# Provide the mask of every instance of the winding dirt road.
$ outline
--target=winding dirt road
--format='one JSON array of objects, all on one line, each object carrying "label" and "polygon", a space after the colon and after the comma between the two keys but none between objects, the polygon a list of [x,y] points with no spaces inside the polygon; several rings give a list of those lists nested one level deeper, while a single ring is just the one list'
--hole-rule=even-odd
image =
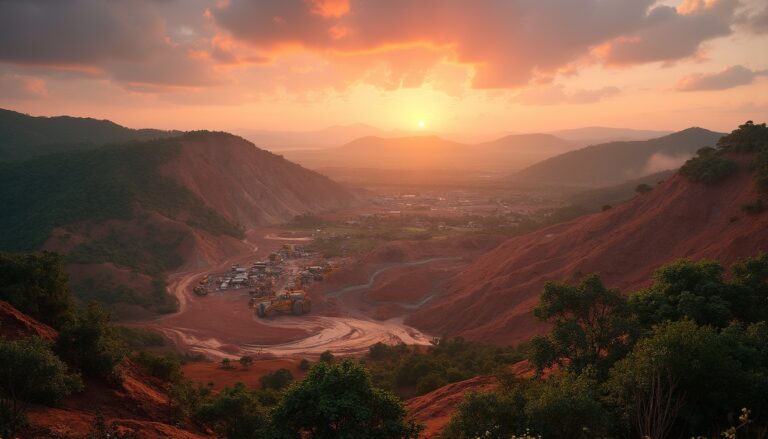
[{"label": "winding dirt road", "polygon": [[[267,355],[279,357],[315,357],[328,350],[335,354],[352,355],[364,353],[376,342],[393,344],[402,342],[411,345],[428,345],[433,338],[404,324],[401,318],[377,321],[359,311],[343,310],[344,316],[309,315],[301,317],[286,316],[273,319],[259,319],[247,305],[247,293],[234,291],[217,292],[205,297],[194,296],[192,289],[198,280],[207,273],[223,270],[235,263],[242,263],[264,257],[284,243],[306,238],[284,238],[270,232],[258,242],[249,242],[255,253],[230,258],[218,264],[189,271],[175,273],[169,276],[169,291],[179,299],[179,312],[150,321],[133,324],[156,330],[167,336],[182,349],[203,354],[216,359],[250,354],[256,356]],[[354,292],[364,293],[382,273],[397,267],[423,264],[452,258],[432,258],[420,261],[390,264],[374,272],[367,283],[343,287],[331,293],[329,297],[339,297]],[[427,302],[430,297],[417,304],[407,303],[401,304],[411,309]]]}]

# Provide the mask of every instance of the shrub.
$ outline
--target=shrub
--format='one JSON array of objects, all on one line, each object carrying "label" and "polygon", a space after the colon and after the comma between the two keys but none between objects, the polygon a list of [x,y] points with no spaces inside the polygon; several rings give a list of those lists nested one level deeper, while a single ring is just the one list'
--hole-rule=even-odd
[{"label": "shrub", "polygon": [[400,401],[390,393],[373,387],[366,369],[361,365],[350,360],[345,360],[338,364],[318,363],[303,381],[289,388],[283,398],[272,413],[272,422],[274,438],[314,437],[321,438],[327,437],[396,439],[416,437],[421,428],[405,420],[405,409]]},{"label": "shrub", "polygon": [[221,364],[223,369],[233,369],[232,363],[230,359],[229,358],[225,358],[221,360]]},{"label": "shrub", "polygon": [[763,212],[765,209],[762,199],[757,199],[752,202],[743,204],[741,208],[744,212],[750,215],[757,215]]},{"label": "shrub", "polygon": [[110,315],[94,303],[92,303],[84,308],[77,311],[72,321],[63,327],[56,341],[55,350],[62,358],[75,365],[86,375],[108,377],[112,375],[116,367],[127,354],[127,349],[119,333],[110,322]]},{"label": "shrub", "polygon": [[737,171],[738,167],[735,162],[725,157],[718,151],[712,148],[702,148],[697,152],[697,156],[688,160],[680,169],[680,174],[686,177],[693,182],[699,182],[707,184],[714,184],[724,180]]},{"label": "shrub", "polygon": [[311,362],[310,361],[306,359],[302,359],[299,364],[299,369],[303,371],[307,371],[310,370],[311,366]]},{"label": "shrub", "polygon": [[267,411],[259,400],[255,392],[247,390],[242,383],[237,383],[234,387],[225,389],[218,395],[202,403],[196,414],[197,419],[212,427],[218,434],[229,439],[257,439],[265,437],[269,423],[269,419]]},{"label": "shrub", "polygon": [[140,366],[150,375],[166,382],[176,382],[182,378],[183,374],[181,368],[181,364],[176,358],[165,356],[158,356],[145,352],[141,352],[133,357],[133,360]]},{"label": "shrub", "polygon": [[260,379],[262,389],[270,389],[279,390],[285,387],[289,384],[294,380],[293,374],[289,370],[284,368],[281,368],[276,371],[265,375]]},{"label": "shrub", "polygon": [[653,189],[647,184],[642,183],[644,184],[640,184],[635,188],[635,192],[639,194],[644,194],[649,192]]},{"label": "shrub", "polygon": [[245,355],[247,356],[242,356],[239,360],[240,364],[245,368],[246,368],[252,365],[254,360],[253,361],[253,357],[249,356]]},{"label": "shrub", "polygon": [[16,341],[8,341],[0,339],[0,405],[0,437],[15,437],[15,431],[26,422],[24,414],[30,403],[54,404],[71,393],[82,389],[82,383],[79,376],[68,372],[67,366],[53,354],[48,344],[40,338],[34,337]]},{"label": "shrub", "polygon": [[332,363],[334,360],[334,356],[329,350],[325,350],[327,351],[322,352],[319,358],[319,361],[325,363]]}]

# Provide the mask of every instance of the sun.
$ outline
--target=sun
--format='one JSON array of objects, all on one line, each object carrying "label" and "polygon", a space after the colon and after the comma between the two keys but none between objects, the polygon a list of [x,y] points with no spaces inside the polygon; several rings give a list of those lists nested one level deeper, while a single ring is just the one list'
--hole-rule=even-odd
[{"label": "sun", "polygon": [[423,120],[419,120],[417,124],[419,128],[424,128],[426,125],[425,121]]}]

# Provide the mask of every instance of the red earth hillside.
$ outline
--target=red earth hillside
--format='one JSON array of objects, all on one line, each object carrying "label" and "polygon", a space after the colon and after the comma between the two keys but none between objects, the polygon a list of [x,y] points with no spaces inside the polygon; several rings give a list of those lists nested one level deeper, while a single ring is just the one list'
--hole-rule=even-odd
[{"label": "red earth hillside", "polygon": [[353,205],[357,196],[350,190],[322,175],[304,168],[277,155],[260,149],[251,143],[239,137],[224,133],[203,133],[181,138],[181,153],[163,166],[162,173],[176,180],[201,198],[205,203],[227,218],[248,228],[279,223],[289,220],[298,214],[339,209]]},{"label": "red earth hillside", "polygon": [[755,182],[748,170],[749,157],[735,157],[741,163],[741,170],[726,180],[712,186],[691,182],[681,175],[675,175],[652,190],[608,211],[583,217],[510,239],[476,261],[448,284],[447,293],[412,315],[407,322],[421,329],[435,334],[462,335],[471,339],[507,344],[523,341],[545,329],[531,314],[546,281],[574,281],[582,274],[598,272],[608,286],[630,291],[648,285],[655,269],[677,258],[714,259],[728,265],[741,257],[753,255],[768,249],[768,214],[749,215],[742,211],[742,206],[756,198]]},{"label": "red earth hillside", "polygon": [[[85,388],[82,392],[68,397],[56,407],[33,406],[27,413],[29,425],[19,436],[25,438],[43,438],[84,437],[91,432],[97,415],[102,415],[108,423],[116,422],[123,431],[133,430],[138,438],[154,438],[161,437],[188,438],[211,437],[203,432],[188,431],[162,422],[168,418],[168,397],[161,385],[145,374],[127,359],[122,366],[123,378],[120,384],[109,385],[101,380],[89,378],[84,379]],[[13,340],[28,337],[37,336],[52,342],[57,336],[57,332],[48,326],[26,315],[6,302],[0,301],[0,337]]]}]

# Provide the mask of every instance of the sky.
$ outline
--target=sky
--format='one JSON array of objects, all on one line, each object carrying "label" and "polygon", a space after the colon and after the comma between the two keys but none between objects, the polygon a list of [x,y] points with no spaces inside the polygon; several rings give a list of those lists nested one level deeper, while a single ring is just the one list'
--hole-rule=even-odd
[{"label": "sky", "polygon": [[130,127],[233,130],[250,129],[301,131],[363,122],[383,129],[418,130],[472,134],[545,131],[586,126],[605,126],[666,130],[698,126],[727,132],[746,120],[768,121],[768,2],[762,0],[133,0],[0,0],[0,107],[37,115],[74,115],[108,119]]}]

